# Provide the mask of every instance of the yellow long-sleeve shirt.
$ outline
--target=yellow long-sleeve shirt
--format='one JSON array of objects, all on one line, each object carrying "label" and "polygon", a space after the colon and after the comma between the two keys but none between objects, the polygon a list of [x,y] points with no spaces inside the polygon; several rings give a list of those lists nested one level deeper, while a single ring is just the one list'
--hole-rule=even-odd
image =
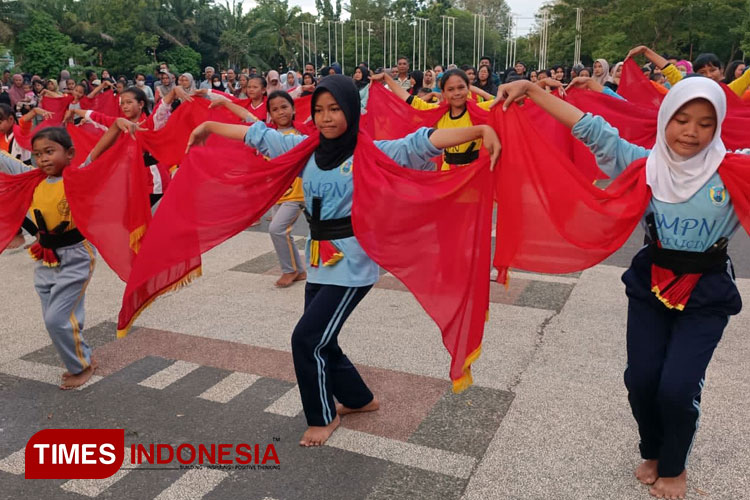
[{"label": "yellow long-sleeve shirt", "polygon": [[[742,97],[743,93],[750,87],[750,71],[746,70],[743,75],[728,84],[729,88],[739,97]],[[671,85],[673,85],[680,81],[683,77],[680,71],[672,64],[669,64],[662,69],[662,72]]]},{"label": "yellow long-sleeve shirt", "polygon": [[[440,119],[436,125],[437,129],[470,127],[474,125],[472,122],[467,110],[463,110],[465,111],[457,117],[452,117],[450,111],[446,112]],[[447,148],[443,151],[450,153],[465,153],[473,146],[473,151],[478,151],[482,145],[481,138],[473,141]],[[426,110],[438,108],[441,104],[428,103],[416,96],[407,101],[414,109]],[[476,104],[482,109],[489,110],[493,101],[484,101]],[[449,164],[444,159],[440,170],[449,170],[459,165]]]}]

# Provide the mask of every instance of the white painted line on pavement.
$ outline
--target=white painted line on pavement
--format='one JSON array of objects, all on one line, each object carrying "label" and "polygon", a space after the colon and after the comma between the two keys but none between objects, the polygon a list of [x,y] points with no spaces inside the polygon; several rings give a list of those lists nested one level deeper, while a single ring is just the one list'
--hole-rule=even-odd
[{"label": "white painted line on pavement", "polygon": [[468,479],[476,463],[475,458],[446,451],[405,442],[339,427],[327,441],[326,445],[332,447],[428,471],[435,472],[463,479]]},{"label": "white painted line on pavement", "polygon": [[152,375],[139,383],[142,386],[157,389],[163,389],[187,375],[199,367],[200,365],[180,360],[179,360],[162,370]]},{"label": "white painted line on pavement", "polygon": [[260,377],[256,375],[240,372],[233,372],[216,384],[199,395],[200,398],[220,403],[227,403],[244,391],[257,381]]},{"label": "white painted line on pavement", "polygon": [[171,485],[160,493],[154,500],[171,500],[198,499],[202,498],[209,493],[222,481],[230,475],[227,472],[215,469],[192,469],[187,472]]},{"label": "white painted line on pavement", "polygon": [[0,471],[16,475],[22,475],[25,471],[25,448],[22,448],[0,461]]},{"label": "white painted line on pavement", "polygon": [[[61,367],[52,366],[40,363],[28,361],[20,359],[16,359],[0,365],[0,372],[5,374],[58,386],[62,383],[61,377],[65,370]],[[97,375],[92,375],[88,382],[75,390],[80,390],[86,388],[102,379],[102,377]]]},{"label": "white painted line on pavement", "polygon": [[121,469],[110,477],[102,479],[76,479],[67,481],[60,486],[63,490],[92,498],[96,497],[131,472],[131,469]]},{"label": "white painted line on pavement", "polygon": [[520,279],[555,283],[570,284],[577,284],[579,280],[576,278],[565,276],[554,275],[533,273],[531,272],[511,270],[510,273],[511,282],[514,277],[516,277]]},{"label": "white painted line on pavement", "polygon": [[295,417],[300,414],[303,410],[298,386],[296,385],[264,410],[266,412],[288,417]]}]

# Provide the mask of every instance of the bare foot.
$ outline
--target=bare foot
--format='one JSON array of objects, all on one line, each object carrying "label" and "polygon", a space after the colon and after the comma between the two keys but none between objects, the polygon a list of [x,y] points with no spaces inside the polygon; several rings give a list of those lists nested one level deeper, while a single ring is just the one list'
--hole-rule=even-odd
[{"label": "bare foot", "polygon": [[24,245],[25,243],[25,239],[23,235],[19,234],[17,234],[6,247],[8,249],[15,249],[20,247]]},{"label": "bare foot", "polygon": [[295,283],[297,281],[305,281],[307,278],[307,273],[305,272],[301,272],[303,273],[299,273],[294,279]]},{"label": "bare foot", "polygon": [[275,284],[276,287],[281,288],[285,288],[291,286],[296,280],[300,273],[294,272],[289,273],[283,273],[280,277]]},{"label": "bare foot", "polygon": [[252,223],[251,223],[250,227],[255,227],[260,225],[262,221],[258,220],[256,221]]},{"label": "bare foot", "polygon": [[379,407],[379,403],[377,399],[373,397],[373,400],[364,406],[360,408],[350,408],[343,405],[339,403],[336,404],[336,413],[342,416],[353,413],[378,411]]},{"label": "bare foot", "polygon": [[654,485],[650,488],[649,492],[653,497],[672,500],[683,499],[685,498],[687,489],[687,475],[685,470],[679,476],[670,478],[662,477],[658,478]]},{"label": "bare foot", "polygon": [[85,384],[91,377],[99,365],[96,361],[92,360],[90,365],[80,373],[76,374],[70,374],[66,377],[63,373],[62,384],[58,387],[63,390],[70,390]]},{"label": "bare foot", "polygon": [[305,432],[299,442],[300,446],[308,447],[319,446],[323,445],[334,431],[340,425],[340,419],[339,415],[336,415],[332,422],[325,426],[310,426]]},{"label": "bare foot", "polygon": [[636,478],[642,483],[646,485],[653,485],[658,478],[658,460],[646,460],[636,469],[635,474]]}]

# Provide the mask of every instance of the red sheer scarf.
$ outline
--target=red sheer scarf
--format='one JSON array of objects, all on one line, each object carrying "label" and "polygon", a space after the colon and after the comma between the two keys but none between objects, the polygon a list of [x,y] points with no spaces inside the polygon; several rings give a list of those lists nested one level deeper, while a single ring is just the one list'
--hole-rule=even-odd
[{"label": "red sheer scarf", "polygon": [[111,91],[104,91],[98,93],[95,97],[91,98],[85,96],[80,99],[81,108],[83,109],[96,111],[109,116],[122,116],[119,105],[119,97]]},{"label": "red sheer scarf", "polygon": [[66,194],[76,226],[87,239],[92,242],[107,263],[123,281],[127,281],[130,274],[132,262],[140,247],[140,243],[151,217],[149,194],[149,173],[143,163],[141,145],[124,134],[114,145],[86,167],[80,168],[67,167],[63,172]]},{"label": "red sheer scarf", "polygon": [[382,153],[371,141],[360,138],[354,157],[354,193],[352,213],[354,231],[359,243],[370,257],[404,283],[440,328],[444,345],[451,356],[450,376],[455,391],[460,392],[472,384],[470,366],[480,355],[484,326],[488,314],[492,211],[493,206],[489,160],[485,157],[463,168],[438,173],[412,170],[400,167]]},{"label": "red sheer scarf", "polygon": [[0,253],[4,250],[18,232],[27,213],[33,197],[34,190],[46,176],[39,170],[35,169],[18,175],[12,175],[0,172],[0,204],[3,208],[0,212]]},{"label": "red sheer scarf", "polygon": [[301,171],[306,160],[315,148],[318,140],[316,134],[291,151],[269,162],[258,156],[250,154],[244,144],[215,138],[209,146],[193,149],[182,161],[180,171],[165,194],[144,238],[124,294],[118,322],[118,336],[124,336],[137,315],[161,294],[180,287],[201,274],[201,254],[247,228],[277,202]]},{"label": "red sheer scarf", "polygon": [[[369,134],[374,140],[389,140],[401,138],[415,131],[421,127],[435,127],[437,123],[446,113],[450,112],[450,104],[444,103],[435,109],[427,110],[417,110],[388,90],[382,84],[374,83],[370,86],[368,102],[366,111],[361,120],[361,128]],[[471,99],[467,99],[466,106],[473,125],[487,124],[489,113],[480,107]]]},{"label": "red sheer scarf", "polygon": [[[457,391],[471,384],[470,365],[479,354],[484,323],[488,307],[491,212],[492,205],[490,175],[486,159],[466,168],[444,173],[414,171],[397,166],[378,150],[367,135],[360,133],[355,153],[353,219],[355,234],[369,256],[404,282],[442,330],[444,342],[453,359],[450,373]],[[201,273],[201,254],[243,230],[272,206],[299,174],[317,145],[319,136],[313,135],[291,151],[269,162],[248,153],[242,143],[219,140],[206,147],[192,150],[165,196],[143,241],[124,294],[118,325],[118,336],[123,336],[139,313],[161,294],[184,285]],[[457,234],[456,227],[466,228]]]},{"label": "red sheer scarf", "polygon": [[[569,159],[559,154],[551,143],[540,135],[537,129],[517,106],[511,106],[507,112],[497,110],[492,114],[491,123],[496,129],[504,146],[495,180],[496,197],[498,202],[497,243],[493,262],[500,272],[497,281],[505,281],[510,267],[545,273],[565,273],[583,270],[600,262],[620,248],[641,220],[651,196],[645,180],[645,158],[635,161],[604,190],[595,187]],[[750,232],[750,157],[729,154],[719,170],[743,227]]]},{"label": "red sheer scarf", "polygon": [[[66,198],[77,227],[85,237],[95,245],[104,259],[122,280],[127,280],[130,270],[130,265],[150,217],[146,170],[143,166],[139,145],[128,137],[123,137],[99,158],[84,168],[67,167],[63,172]],[[34,190],[46,177],[42,171],[36,169],[17,175],[0,174],[0,206],[6,207],[0,214],[0,248],[4,249],[19,229],[32,201]]]}]

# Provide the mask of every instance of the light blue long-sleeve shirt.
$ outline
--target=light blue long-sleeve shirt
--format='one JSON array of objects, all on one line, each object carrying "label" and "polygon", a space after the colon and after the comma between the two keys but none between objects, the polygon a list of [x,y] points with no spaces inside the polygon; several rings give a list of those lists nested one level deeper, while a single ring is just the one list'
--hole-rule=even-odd
[{"label": "light blue long-sleeve shirt", "polygon": [[[727,191],[717,171],[688,201],[680,203],[666,203],[652,198],[646,212],[646,216],[653,213],[659,237],[663,247],[675,250],[704,252],[721,237],[731,238],[738,229],[740,224]],[[594,153],[599,168],[611,178],[617,177],[634,161],[649,155],[650,150],[630,143],[619,136],[619,132],[601,117],[587,113],[571,130],[572,134],[584,143]],[[645,219],[642,224],[646,230]]]},{"label": "light blue long-sleeve shirt", "polygon": [[[348,158],[337,168],[330,170],[322,170],[317,166],[313,153],[301,174],[307,211],[312,213],[312,201],[314,197],[322,198],[321,220],[341,218],[351,215],[353,188],[353,157]],[[344,254],[344,258],[333,266],[309,267],[307,281],[311,283],[356,287],[372,285],[379,279],[379,266],[367,256],[355,237],[350,237],[331,241]],[[402,139],[385,141],[374,141],[376,146],[399,165],[418,170],[435,170],[435,165],[430,159],[442,154],[442,150],[433,146],[429,139],[431,129],[422,128]],[[249,129],[245,137],[245,143],[272,159],[288,151],[306,139],[305,135],[284,135],[260,122],[256,122]],[[306,254],[309,263],[310,247],[309,236],[306,245]]]}]

